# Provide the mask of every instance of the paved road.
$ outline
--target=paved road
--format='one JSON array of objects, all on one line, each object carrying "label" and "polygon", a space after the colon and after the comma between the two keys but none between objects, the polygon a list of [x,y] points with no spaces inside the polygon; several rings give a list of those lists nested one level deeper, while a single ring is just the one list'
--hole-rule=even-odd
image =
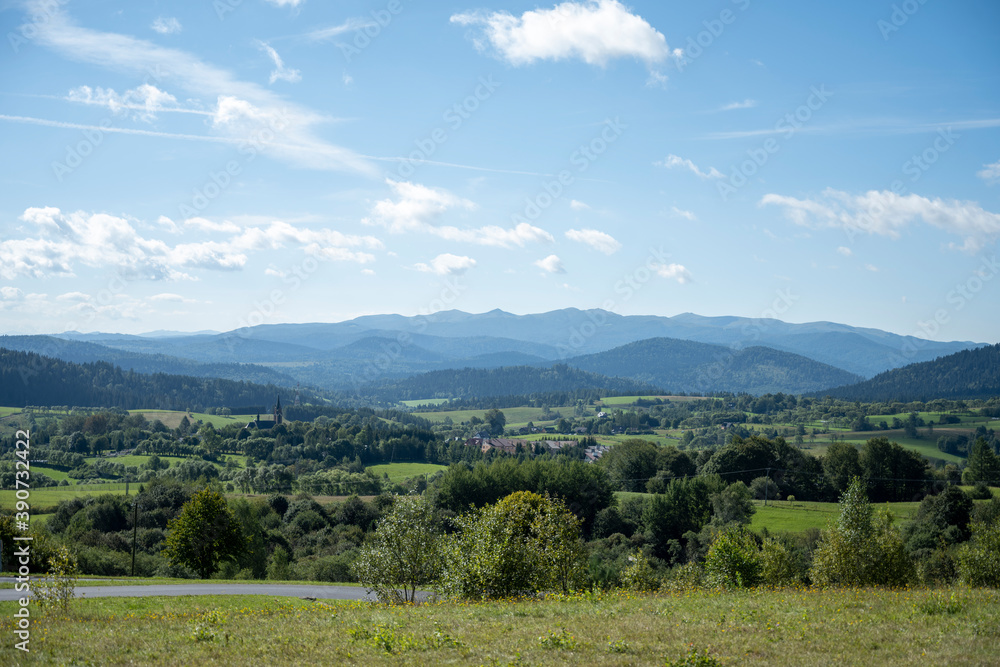
[{"label": "paved road", "polygon": [[[75,589],[77,597],[93,598],[100,597],[139,597],[162,596],[214,595],[264,595],[284,597],[311,597],[319,599],[354,600],[372,600],[365,589],[360,587],[336,586],[263,584],[228,584],[194,583],[187,584],[152,585],[144,586],[95,586],[79,587]],[[26,594],[12,589],[1,589],[0,594],[0,601],[17,600]]]}]

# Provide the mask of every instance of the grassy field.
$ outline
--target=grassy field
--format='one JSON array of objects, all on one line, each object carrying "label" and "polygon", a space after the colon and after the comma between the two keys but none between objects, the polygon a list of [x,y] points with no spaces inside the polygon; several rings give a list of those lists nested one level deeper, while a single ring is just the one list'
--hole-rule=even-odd
[{"label": "grassy field", "polygon": [[647,396],[629,396],[607,397],[601,400],[601,405],[616,407],[621,407],[634,405],[639,400],[654,400],[658,398],[665,401],[668,400],[675,402],[690,402],[704,399],[703,397],[693,396],[651,395]]},{"label": "grassy field", "polygon": [[[448,416],[457,424],[468,421],[474,416],[482,418],[487,410],[476,409],[474,410],[459,410],[435,412],[415,412],[414,414],[435,423],[443,422]],[[537,422],[545,421],[543,408],[525,407],[517,407],[502,410],[506,418],[508,427],[519,424],[525,424],[530,421]],[[560,412],[567,418],[572,417],[572,408],[562,408],[552,407],[552,412]],[[551,415],[548,419],[552,419]]]},{"label": "grassy field", "polygon": [[128,411],[132,414],[143,414],[147,421],[151,423],[158,419],[166,426],[170,428],[177,428],[185,415],[192,424],[200,420],[206,423],[210,423],[217,428],[236,423],[245,425],[257,415],[239,415],[227,416],[211,415],[204,413],[190,413],[182,411],[151,410],[140,409]]},{"label": "grassy field", "polygon": [[[765,507],[762,501],[755,501],[756,511],[752,518],[751,529],[758,532],[765,527],[772,533],[800,533],[812,528],[823,529],[837,520],[841,510],[837,503],[772,501]],[[898,523],[906,522],[914,517],[919,506],[919,502],[904,502],[902,503],[890,503],[876,507],[888,506]]]},{"label": "grassy field", "polygon": [[310,601],[269,596],[99,598],[74,601],[70,614],[48,617],[33,609],[30,654],[14,650],[14,602],[0,603],[0,650],[5,658],[20,664],[185,665],[197,664],[474,665],[754,665],[806,667],[816,665],[995,665],[1000,637],[1000,594],[996,591],[955,588],[938,590],[791,589],[730,592],[694,591],[646,595],[616,593],[560,597],[543,600],[388,607],[362,602]]},{"label": "grassy field", "polygon": [[428,405],[436,406],[448,402],[449,399],[445,398],[432,398],[430,399],[408,400],[400,401],[401,404],[408,407],[414,407]]},{"label": "grassy field", "polygon": [[[840,512],[839,504],[835,502],[785,501],[769,501],[766,507],[763,500],[754,500],[756,511],[752,518],[751,529],[758,532],[765,527],[772,533],[800,533],[812,528],[825,528],[830,523],[836,520]],[[894,515],[898,523],[906,522],[914,517],[919,506],[919,502],[900,502],[876,505],[876,508],[887,507]],[[632,492],[616,492],[619,503],[628,498],[645,497],[652,494]]]},{"label": "grassy field", "polygon": [[0,406],[0,418],[8,417],[9,416],[21,412],[21,408],[11,407],[6,407]]},{"label": "grassy field", "polygon": [[[52,511],[60,500],[66,500],[87,495],[99,495],[104,494],[125,495],[125,483],[108,483],[104,484],[74,485],[30,489],[29,501],[32,513]],[[17,500],[15,494],[16,490],[0,490],[0,509],[13,509]],[[130,493],[137,493],[139,484],[130,484]]]},{"label": "grassy field", "polygon": [[432,474],[442,470],[446,470],[448,466],[424,463],[414,463],[405,462],[401,463],[397,463],[369,466],[366,470],[370,471],[379,477],[387,473],[390,482],[395,483],[400,482],[412,477]]}]

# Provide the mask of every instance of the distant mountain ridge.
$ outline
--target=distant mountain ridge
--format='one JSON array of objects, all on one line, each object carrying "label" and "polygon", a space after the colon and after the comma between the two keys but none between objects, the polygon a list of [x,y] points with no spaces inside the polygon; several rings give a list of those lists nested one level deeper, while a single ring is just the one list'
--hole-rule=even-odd
[{"label": "distant mountain ridge", "polygon": [[[853,382],[908,363],[928,360],[980,345],[969,341],[937,342],[830,322],[791,324],[777,320],[734,317],[707,317],[686,313],[671,317],[620,315],[608,311],[569,309],[520,316],[499,310],[476,314],[453,310],[423,316],[371,315],[337,323],[268,324],[221,333],[178,334],[170,331],[162,337],[66,333],[57,337],[88,342],[115,351],[182,359],[181,363],[257,365],[306,384],[330,390],[352,390],[363,384],[385,378],[393,380],[448,369],[524,366],[544,367],[613,350],[640,341],[666,339],[722,347],[712,353],[726,360],[718,384],[701,382],[709,391],[816,391]],[[650,367],[659,367],[655,383],[680,391],[699,386],[690,366],[706,363],[702,348],[688,347],[701,350],[689,360],[682,354],[668,354],[675,367],[671,370],[655,357],[631,366],[631,370],[594,366],[621,376],[653,378]],[[750,354],[749,348],[767,348],[788,355],[797,355],[820,365],[810,366],[800,359],[758,351]],[[829,367],[847,372],[839,375]]]}]

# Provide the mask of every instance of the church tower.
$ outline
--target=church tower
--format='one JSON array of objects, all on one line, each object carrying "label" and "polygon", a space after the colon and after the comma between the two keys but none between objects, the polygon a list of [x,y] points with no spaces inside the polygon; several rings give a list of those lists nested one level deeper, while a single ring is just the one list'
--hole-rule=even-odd
[{"label": "church tower", "polygon": [[274,426],[283,423],[283,416],[282,409],[280,401],[280,396],[277,396],[276,402],[273,415],[274,417]]}]

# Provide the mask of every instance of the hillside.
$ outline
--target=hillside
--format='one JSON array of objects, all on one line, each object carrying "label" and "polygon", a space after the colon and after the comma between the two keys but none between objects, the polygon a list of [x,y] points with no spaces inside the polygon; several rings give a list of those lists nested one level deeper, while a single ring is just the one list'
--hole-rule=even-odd
[{"label": "hillside", "polygon": [[[165,409],[186,409],[198,406],[271,406],[281,391],[280,387],[227,380],[163,374],[146,375],[124,370],[107,362],[78,364],[36,354],[0,348],[0,405],[13,406],[38,405],[99,406],[126,409],[148,408]],[[308,392],[302,392],[302,401],[320,400]]]},{"label": "hillside", "polygon": [[72,340],[50,336],[0,336],[0,348],[34,353],[80,364],[104,361],[124,369],[146,374],[159,373],[175,374],[243,381],[289,387],[294,387],[298,382],[295,378],[262,365],[249,363],[201,363],[191,360],[159,353],[149,354],[118,349],[97,343]]},{"label": "hillside", "polygon": [[925,401],[937,398],[961,399],[984,398],[1000,394],[1000,343],[972,350],[966,350],[927,362],[916,363],[880,374],[866,381],[817,393],[847,400],[876,401]]},{"label": "hillside", "polygon": [[705,393],[717,391],[758,394],[783,392],[795,394],[814,391],[859,379],[856,375],[793,353],[758,346],[735,350],[721,346],[667,338],[655,338],[625,345],[605,352],[567,359],[568,365],[595,373],[647,382],[674,391]]},{"label": "hillside", "polygon": [[490,397],[555,392],[569,392],[580,389],[599,389],[622,394],[639,394],[662,393],[659,388],[642,382],[629,379],[607,377],[560,364],[547,368],[521,366],[484,369],[467,368],[456,370],[435,371],[395,381],[378,382],[366,388],[365,392],[378,396],[381,400],[392,401],[438,398]]}]

